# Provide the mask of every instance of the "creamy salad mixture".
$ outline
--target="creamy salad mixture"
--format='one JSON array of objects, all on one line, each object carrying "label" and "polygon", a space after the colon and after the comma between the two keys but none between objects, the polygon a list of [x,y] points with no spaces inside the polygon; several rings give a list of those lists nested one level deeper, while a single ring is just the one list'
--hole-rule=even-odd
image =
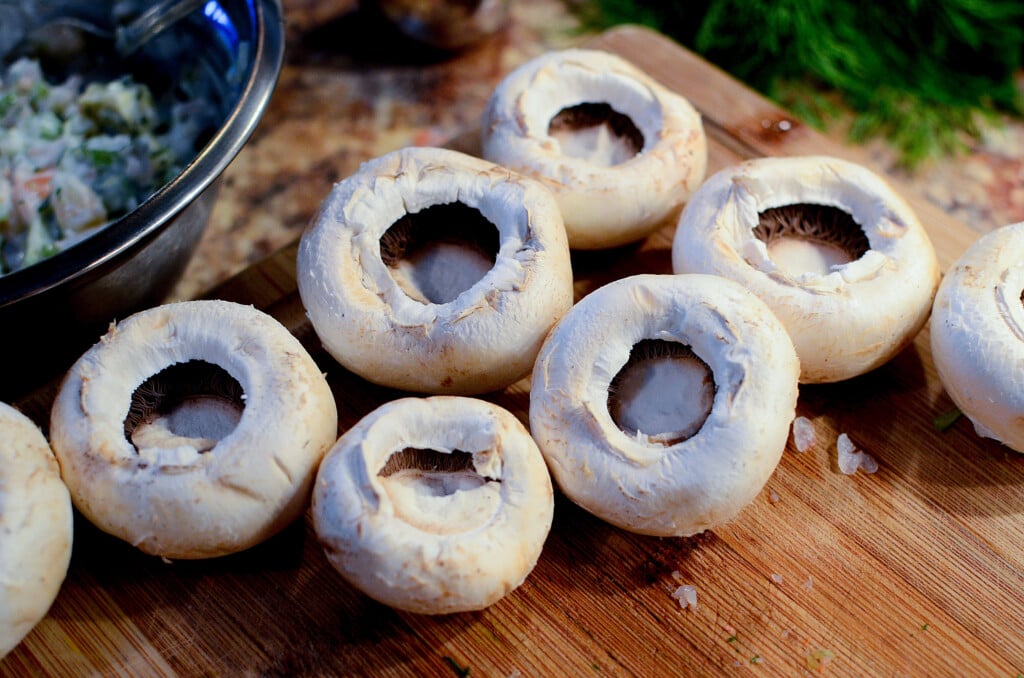
[{"label": "creamy salad mixture", "polygon": [[178,173],[181,163],[190,159],[198,132],[192,105],[186,102],[163,112],[156,104],[149,88],[126,77],[107,82],[88,82],[76,75],[59,84],[48,83],[37,60],[21,59],[10,65],[0,78],[0,275],[28,266],[65,248],[131,210]]}]

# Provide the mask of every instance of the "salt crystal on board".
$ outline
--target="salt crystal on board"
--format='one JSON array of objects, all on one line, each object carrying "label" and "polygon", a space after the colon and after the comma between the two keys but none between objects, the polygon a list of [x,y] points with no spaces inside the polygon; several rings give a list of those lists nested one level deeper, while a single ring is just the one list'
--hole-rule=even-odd
[{"label": "salt crystal on board", "polygon": [[838,437],[836,444],[837,450],[837,464],[842,474],[853,475],[860,469],[867,473],[875,473],[878,469],[877,461],[870,455],[857,449],[846,433],[841,433]]},{"label": "salt crystal on board", "polygon": [[816,440],[816,435],[813,423],[809,418],[799,416],[794,419],[792,426],[794,444],[796,451],[801,453],[805,452],[812,447]]},{"label": "salt crystal on board", "polygon": [[696,610],[697,606],[697,591],[695,586],[689,585],[681,585],[670,595],[678,601],[681,608],[686,609],[687,607]]}]

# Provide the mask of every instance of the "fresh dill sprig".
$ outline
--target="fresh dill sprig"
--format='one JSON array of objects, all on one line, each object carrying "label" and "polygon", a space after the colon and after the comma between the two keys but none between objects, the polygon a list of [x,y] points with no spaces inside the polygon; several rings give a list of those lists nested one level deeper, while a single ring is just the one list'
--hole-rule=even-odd
[{"label": "fresh dill sprig", "polygon": [[951,410],[937,415],[933,420],[933,425],[936,430],[940,432],[944,432],[947,430],[962,416],[962,412],[957,407]]},{"label": "fresh dill sprig", "polygon": [[899,150],[902,163],[910,168],[935,155],[955,153],[980,134],[979,120],[1003,113],[1020,116],[1024,109],[1015,77],[1024,63],[1024,0],[900,0],[884,3],[862,3],[851,0],[777,0],[765,3],[742,0],[668,0],[658,3],[639,0],[595,0],[581,5],[580,16],[585,25],[595,29],[623,23],[640,23],[660,30],[804,117],[808,123],[823,126],[835,116],[828,94],[837,94],[841,103],[855,115],[849,132],[855,142],[881,135]]}]

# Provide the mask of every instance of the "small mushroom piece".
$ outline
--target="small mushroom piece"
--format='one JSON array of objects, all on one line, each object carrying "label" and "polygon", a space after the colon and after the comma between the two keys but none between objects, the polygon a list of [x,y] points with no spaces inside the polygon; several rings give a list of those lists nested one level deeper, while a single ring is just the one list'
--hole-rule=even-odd
[{"label": "small mushroom piece", "polygon": [[837,382],[865,373],[887,362],[912,341],[927,320],[939,280],[939,268],[931,242],[910,207],[880,177],[858,164],[823,156],[756,158],[715,173],[694,195],[682,213],[673,243],[672,257],[675,273],[711,273],[735,280],[764,300],[787,328],[801,362],[803,383]]},{"label": "small mushroom piece", "polygon": [[30,419],[10,406],[0,402],[0,658],[6,656],[47,614],[66,576],[72,548],[72,506],[68,491],[60,477],[60,469],[43,434]]},{"label": "small mushroom piece", "polygon": [[979,238],[963,253],[944,277],[935,299],[930,327],[932,356],[940,379],[953,402],[972,421],[977,434],[1000,442],[1017,452],[1024,452],[1024,395],[1020,386],[1024,377],[1024,228],[1024,221],[999,228]]},{"label": "small mushroom piece", "polygon": [[333,396],[323,374],[298,340],[272,317],[252,307],[219,300],[202,300],[169,304],[140,312],[111,327],[104,337],[78,359],[65,378],[52,409],[50,429],[52,445],[76,508],[97,527],[151,554],[174,559],[210,558],[244,550],[277,533],[305,511],[318,463],[337,437],[337,413]]},{"label": "small mushroom piece", "polygon": [[396,608],[429,615],[482,609],[498,601],[520,585],[535,566],[551,526],[554,505],[551,480],[540,452],[524,426],[511,413],[487,401],[457,396],[437,396],[426,398],[403,398],[381,405],[344,434],[328,453],[318,473],[313,498],[314,528],[330,562],[350,583],[374,599]]},{"label": "small mushroom piece", "polygon": [[640,240],[667,223],[674,222],[684,202],[704,179],[707,162],[706,138],[699,113],[683,98],[618,56],[598,50],[571,49],[546,53],[519,66],[501,81],[490,98],[482,118],[483,157],[539,179],[557,196],[572,249],[603,249]]},{"label": "small mushroom piece", "polygon": [[530,427],[559,487],[574,502],[606,521],[629,531],[656,536],[691,536],[735,517],[761,490],[781,459],[795,412],[799,366],[792,344],[781,323],[761,300],[731,280],[707,275],[641,275],[617,280],[585,296],[554,329],[542,349],[533,372],[530,405]]},{"label": "small mushroom piece", "polygon": [[297,276],[300,295],[312,324],[328,352],[346,368],[380,385],[426,393],[470,394],[499,390],[527,375],[547,332],[573,303],[571,262],[561,217],[553,197],[539,183],[488,162],[452,150],[419,147],[399,150],[368,162],[332,190],[301,238],[297,259]]}]

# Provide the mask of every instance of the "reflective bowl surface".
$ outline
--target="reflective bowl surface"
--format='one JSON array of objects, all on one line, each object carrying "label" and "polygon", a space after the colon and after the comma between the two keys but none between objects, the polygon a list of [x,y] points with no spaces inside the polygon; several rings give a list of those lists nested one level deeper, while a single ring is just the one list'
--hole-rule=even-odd
[{"label": "reflective bowl surface", "polygon": [[[248,140],[263,113],[277,81],[283,60],[284,34],[280,0],[210,0],[202,8],[153,40],[127,61],[114,60],[116,69],[127,70],[156,91],[173,85],[185,74],[192,76],[198,93],[221,113],[222,121],[178,176],[129,213],[54,256],[0,277],[0,353],[6,366],[0,379],[0,401],[13,399],[61,372],[89,345],[95,342],[109,323],[164,300],[185,269],[204,230],[216,196],[219,176]],[[0,58],[4,58],[20,34],[59,11],[97,22],[111,22],[113,4],[94,0],[29,2],[0,0]],[[111,67],[109,55],[87,53],[68,61],[69,67],[97,71]]]}]

